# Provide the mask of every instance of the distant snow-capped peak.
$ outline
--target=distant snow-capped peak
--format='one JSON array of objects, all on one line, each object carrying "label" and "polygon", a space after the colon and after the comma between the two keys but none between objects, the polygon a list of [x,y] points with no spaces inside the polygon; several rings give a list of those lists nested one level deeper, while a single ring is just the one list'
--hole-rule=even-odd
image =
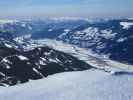
[{"label": "distant snow-capped peak", "polygon": [[18,20],[14,20],[6,19],[0,19],[0,24],[12,23],[10,24],[17,22],[18,22]]}]

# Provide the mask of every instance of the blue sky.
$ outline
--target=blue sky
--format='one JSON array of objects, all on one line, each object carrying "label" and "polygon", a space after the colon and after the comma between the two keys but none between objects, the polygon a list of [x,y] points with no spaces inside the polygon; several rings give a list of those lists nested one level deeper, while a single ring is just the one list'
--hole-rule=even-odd
[{"label": "blue sky", "polygon": [[0,17],[38,17],[63,17],[67,16],[72,17],[132,17],[133,15],[133,0],[1,0],[0,3]]}]

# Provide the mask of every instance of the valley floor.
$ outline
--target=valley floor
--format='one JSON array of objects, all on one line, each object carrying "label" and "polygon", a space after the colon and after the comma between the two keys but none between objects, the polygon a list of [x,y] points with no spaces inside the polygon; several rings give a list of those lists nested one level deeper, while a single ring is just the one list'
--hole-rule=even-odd
[{"label": "valley floor", "polygon": [[89,70],[76,72],[69,72],[52,75],[44,79],[32,81],[32,79],[30,82],[23,84],[15,86],[9,87],[0,87],[0,100],[133,100],[133,76],[130,74],[126,74],[116,75],[102,71],[100,70],[93,69]]}]

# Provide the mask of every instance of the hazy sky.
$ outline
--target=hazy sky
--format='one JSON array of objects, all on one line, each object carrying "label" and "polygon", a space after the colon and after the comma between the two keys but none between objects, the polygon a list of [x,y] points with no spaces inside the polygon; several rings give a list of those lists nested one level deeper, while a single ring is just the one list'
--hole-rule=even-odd
[{"label": "hazy sky", "polygon": [[21,16],[28,17],[32,16],[35,17],[63,17],[67,16],[78,17],[129,17],[127,16],[132,17],[133,15],[133,0],[1,0],[0,3],[0,17],[23,17]]}]

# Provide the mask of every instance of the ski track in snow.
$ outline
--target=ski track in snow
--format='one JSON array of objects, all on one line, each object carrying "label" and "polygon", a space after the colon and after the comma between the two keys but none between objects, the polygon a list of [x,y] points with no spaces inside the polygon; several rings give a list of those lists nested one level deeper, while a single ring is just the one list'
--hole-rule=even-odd
[{"label": "ski track in snow", "polygon": [[133,90],[133,78],[132,76],[127,74],[121,75],[116,76],[103,71],[92,69],[91,70],[75,72],[69,72],[57,74],[50,76],[47,78],[39,80],[29,82],[29,83],[17,85],[18,86],[8,87],[0,87],[0,100],[133,100],[133,94],[132,96]]}]

